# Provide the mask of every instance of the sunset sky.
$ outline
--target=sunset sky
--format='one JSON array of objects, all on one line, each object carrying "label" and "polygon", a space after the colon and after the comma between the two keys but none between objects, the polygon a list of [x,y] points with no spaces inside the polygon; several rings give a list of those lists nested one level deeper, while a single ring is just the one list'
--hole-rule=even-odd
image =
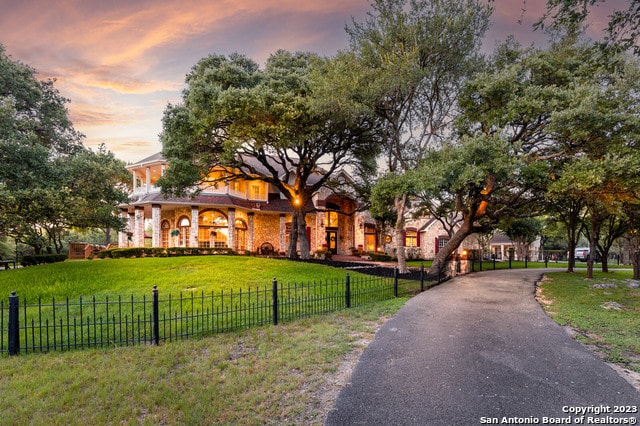
[{"label": "sunset sky", "polygon": [[[191,0],[187,1],[147,0],[63,0],[52,2],[48,0],[0,0],[0,42],[11,57],[35,68],[42,79],[55,77],[57,90],[72,101],[68,106],[75,128],[86,135],[85,145],[93,148],[103,143],[122,160],[134,162],[161,150],[159,139],[162,113],[167,104],[179,102],[185,75],[198,60],[210,54],[244,53],[262,65],[269,55],[279,49],[294,51],[311,51],[329,57],[348,46],[348,38],[343,28],[354,18],[361,23],[370,7],[368,0]],[[541,15],[545,1],[527,0],[527,11],[523,14],[523,0],[496,0],[492,27],[485,41],[485,50],[490,51],[497,41],[515,33],[522,42],[541,41],[545,37],[531,32],[531,24]],[[606,26],[606,17],[614,4],[625,4],[625,0],[609,1],[606,6],[601,6],[590,22],[594,34]]]}]

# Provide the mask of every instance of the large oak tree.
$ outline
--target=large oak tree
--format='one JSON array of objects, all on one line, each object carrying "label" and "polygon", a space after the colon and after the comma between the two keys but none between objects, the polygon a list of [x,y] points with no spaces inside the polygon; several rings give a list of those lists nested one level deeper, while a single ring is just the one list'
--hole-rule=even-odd
[{"label": "large oak tree", "polygon": [[[378,152],[376,139],[371,131],[374,123],[364,111],[332,89],[335,82],[329,77],[338,75],[334,62],[309,53],[294,53],[279,51],[269,56],[264,69],[246,56],[235,54],[228,56],[212,55],[199,61],[187,76],[182,104],[168,106],[164,114],[162,139],[163,152],[169,163],[168,171],[160,182],[166,192],[183,193],[197,183],[215,184],[235,179],[264,181],[274,186],[289,200],[292,210],[292,231],[288,251],[288,257],[296,257],[298,242],[302,259],[310,256],[305,219],[313,194],[323,187],[331,184],[338,171],[347,165],[357,168],[375,166],[372,160]],[[215,177],[212,171],[221,168],[226,172]]]},{"label": "large oak tree", "polygon": [[[388,195],[392,187],[387,183],[417,167],[429,150],[438,148],[452,131],[452,124],[459,114],[457,101],[463,82],[471,76],[478,66],[478,52],[481,40],[487,28],[492,9],[485,2],[474,0],[372,0],[372,10],[363,22],[354,21],[347,29],[350,39],[350,49],[342,54],[342,60],[351,63],[354,82],[351,87],[352,96],[372,110],[380,122],[379,132],[383,142],[384,164],[389,175],[384,190]],[[393,209],[396,214],[394,243],[400,271],[406,271],[406,265],[403,232],[412,201],[411,194],[403,191],[404,185],[394,186],[399,190],[388,198],[386,209]]]}]

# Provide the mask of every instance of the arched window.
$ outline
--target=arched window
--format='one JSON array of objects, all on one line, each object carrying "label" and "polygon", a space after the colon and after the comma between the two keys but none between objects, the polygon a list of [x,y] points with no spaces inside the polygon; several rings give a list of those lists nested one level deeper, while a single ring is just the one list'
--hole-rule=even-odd
[{"label": "arched window", "polygon": [[246,223],[241,219],[236,219],[235,224],[235,246],[236,244],[235,250],[239,252],[245,250],[247,246],[246,245],[246,235],[248,227]]},{"label": "arched window", "polygon": [[212,209],[202,211],[199,215],[198,224],[199,222],[199,247],[227,247],[228,239],[228,222],[227,217],[222,211]]},{"label": "arched window", "polygon": [[179,233],[179,238],[178,245],[182,247],[189,247],[190,229],[190,219],[186,216],[182,216],[178,219],[177,226]]},{"label": "arched window", "polygon": [[161,245],[164,249],[169,247],[169,235],[171,226],[169,221],[167,220],[163,220],[161,224]]},{"label": "arched window", "polygon": [[325,226],[328,228],[337,228],[339,225],[339,216],[338,212],[340,208],[336,204],[327,202],[326,205],[327,210],[325,220]]}]

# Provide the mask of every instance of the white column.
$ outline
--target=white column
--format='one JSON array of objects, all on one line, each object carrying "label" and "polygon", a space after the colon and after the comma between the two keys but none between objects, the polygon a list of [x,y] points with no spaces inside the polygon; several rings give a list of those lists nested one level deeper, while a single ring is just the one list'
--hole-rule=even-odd
[{"label": "white column", "polygon": [[152,204],[152,247],[161,247],[161,205],[157,204]]},{"label": "white column", "polygon": [[136,192],[137,188],[137,179],[135,169],[134,171],[132,171],[133,184],[132,185],[134,194]]},{"label": "white column", "polygon": [[145,193],[149,193],[150,192],[151,182],[151,171],[150,167],[147,167],[146,170],[145,189]]},{"label": "white column", "polygon": [[235,209],[233,208],[229,208],[228,211],[228,247],[234,250],[235,250]]},{"label": "white column", "polygon": [[199,218],[199,211],[198,206],[191,206],[191,214],[190,243],[190,247],[199,247],[198,239],[199,231],[199,226],[198,222]]}]

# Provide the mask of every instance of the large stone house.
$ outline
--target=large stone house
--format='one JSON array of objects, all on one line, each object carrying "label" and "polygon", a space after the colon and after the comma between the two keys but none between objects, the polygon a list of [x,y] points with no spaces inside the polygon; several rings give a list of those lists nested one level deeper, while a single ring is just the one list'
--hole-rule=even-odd
[{"label": "large stone house", "polygon": [[[232,180],[224,184],[201,186],[201,192],[192,197],[164,197],[156,183],[168,166],[166,161],[161,154],[156,154],[126,167],[132,174],[133,187],[129,203],[121,206],[121,216],[127,220],[127,230],[119,235],[119,247],[145,247],[145,232],[153,247],[177,247],[230,248],[238,252],[258,252],[272,247],[275,253],[285,253],[288,247],[292,211],[290,203],[274,186],[258,180]],[[358,211],[355,199],[342,195],[337,195],[328,189],[321,189],[307,206],[306,226],[311,252],[324,248],[336,254],[351,254],[352,250],[375,251],[379,246],[375,222],[367,213]]]}]

